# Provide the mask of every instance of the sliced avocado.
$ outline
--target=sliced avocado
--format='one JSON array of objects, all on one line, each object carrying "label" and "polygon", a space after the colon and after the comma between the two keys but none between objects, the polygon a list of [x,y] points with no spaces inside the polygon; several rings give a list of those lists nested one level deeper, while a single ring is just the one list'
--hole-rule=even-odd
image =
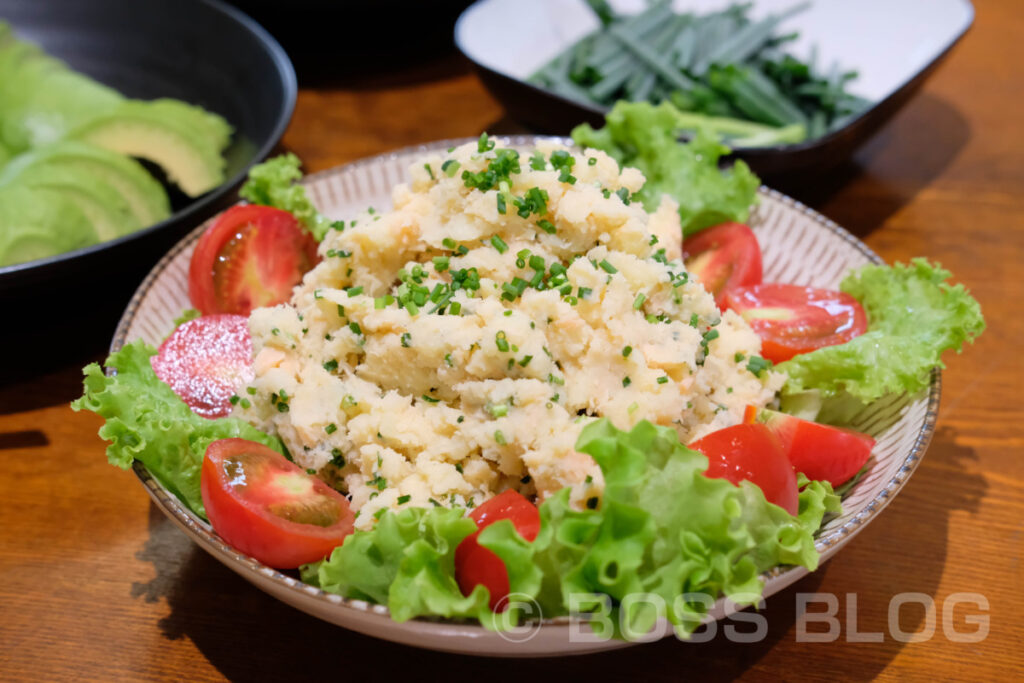
[{"label": "sliced avocado", "polygon": [[188,125],[204,136],[212,147],[221,152],[228,146],[233,132],[232,126],[221,116],[197,106],[178,100],[167,98],[162,98],[147,103],[152,109],[162,111],[162,115],[175,117],[183,124]]},{"label": "sliced avocado", "polygon": [[87,168],[50,163],[27,166],[11,181],[11,185],[51,189],[57,191],[77,206],[92,223],[100,240],[105,241],[133,232],[142,226],[133,213],[126,199],[108,183]]},{"label": "sliced avocado", "polygon": [[20,187],[0,188],[0,267],[55,255],[90,245],[98,242],[98,237],[91,223],[82,211],[58,192],[47,189]]},{"label": "sliced avocado", "polygon": [[15,39],[9,30],[0,48],[0,135],[13,150],[21,150],[55,141],[71,130],[98,116],[115,108],[124,98],[114,90],[70,69],[61,61],[45,54],[35,45]]},{"label": "sliced avocado", "polygon": [[132,213],[140,226],[149,226],[170,216],[170,204],[165,190],[139,163],[114,152],[78,141],[63,141],[19,155],[0,170],[0,186],[9,185],[30,166],[43,165],[56,165],[92,174],[115,189],[129,205]]},{"label": "sliced avocado", "polygon": [[138,101],[125,101],[113,112],[93,120],[73,132],[70,136],[123,154],[146,159],[162,167],[168,177],[180,187],[185,194],[195,197],[216,187],[224,181],[224,160],[218,147],[213,142],[214,135],[211,125],[200,123],[192,116],[182,116],[180,108]]}]

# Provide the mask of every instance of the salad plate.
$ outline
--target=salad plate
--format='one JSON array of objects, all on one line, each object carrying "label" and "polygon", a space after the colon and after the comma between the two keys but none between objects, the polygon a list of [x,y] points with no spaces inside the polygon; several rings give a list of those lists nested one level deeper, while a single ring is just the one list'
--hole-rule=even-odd
[{"label": "salad plate", "polygon": [[[233,549],[217,536],[209,525],[177,499],[138,461],[133,469],[157,506],[205,551],[265,592],[286,603],[326,621],[365,634],[418,647],[476,655],[533,657],[578,654],[626,646],[626,641],[599,638],[591,632],[584,621],[565,618],[528,622],[511,632],[492,632],[472,622],[435,619],[392,620],[386,607],[330,594],[299,581],[294,574],[275,570]],[[897,396],[874,402],[851,420],[850,426],[878,439],[867,472],[844,496],[842,513],[826,521],[815,542],[823,561],[831,557],[876,516],[898,492],[915,469],[933,433],[940,395],[940,374],[934,370],[929,386],[918,394]],[[765,279],[819,287],[835,287],[849,270],[882,260],[870,249],[839,226],[797,202],[773,190],[762,188],[751,223],[763,251]],[[309,195],[321,212],[333,219],[348,219],[368,207],[389,207],[392,187],[407,180],[408,166],[422,154],[444,150],[467,140],[446,140],[397,151],[308,176],[305,182]],[[174,319],[191,306],[188,294],[188,272],[191,255],[207,224],[202,224],[176,246],[158,263],[136,292],[119,322],[111,347],[112,353],[136,338],[157,346],[174,329]],[[807,574],[806,568],[781,567],[764,574],[764,597],[769,597]],[[531,147],[542,138],[521,136],[501,139],[503,144],[518,148]],[[725,618],[734,607],[720,600],[711,611],[710,618]],[[667,624],[659,624],[648,639],[672,633]]]}]

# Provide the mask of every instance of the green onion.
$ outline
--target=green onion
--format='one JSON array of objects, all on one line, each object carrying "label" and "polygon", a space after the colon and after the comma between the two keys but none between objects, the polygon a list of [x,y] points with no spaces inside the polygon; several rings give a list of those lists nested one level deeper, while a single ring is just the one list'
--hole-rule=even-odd
[{"label": "green onion", "polygon": [[603,260],[598,264],[602,270],[603,270],[607,273],[612,274],[619,272],[613,265],[606,260]]},{"label": "green onion", "polygon": [[508,251],[508,246],[498,235],[494,235],[490,240],[490,242],[499,253],[503,254]]},{"label": "green onion", "polygon": [[633,350],[631,346],[627,345],[622,350],[622,356],[625,357],[629,357],[632,351]]},{"label": "green onion", "polygon": [[633,303],[633,310],[639,310],[642,306],[646,298],[645,294],[641,293],[638,293]]},{"label": "green onion", "polygon": [[666,376],[661,376],[657,378],[657,383],[660,384],[664,384],[669,382],[669,378]]}]

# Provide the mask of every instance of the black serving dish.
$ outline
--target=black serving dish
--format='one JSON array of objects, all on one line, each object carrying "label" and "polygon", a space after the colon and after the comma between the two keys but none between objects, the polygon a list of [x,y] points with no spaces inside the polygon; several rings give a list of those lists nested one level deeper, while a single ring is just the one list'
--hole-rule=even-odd
[{"label": "black serving dish", "polygon": [[29,314],[41,298],[57,292],[62,302],[71,303],[79,293],[88,292],[115,307],[126,300],[145,272],[175,241],[233,199],[250,166],[264,159],[278,143],[291,118],[296,95],[296,76],[286,53],[266,31],[239,10],[215,0],[0,0],[0,18],[10,23],[18,37],[36,43],[77,70],[136,98],[172,97],[200,105],[225,117],[236,130],[227,152],[227,180],[223,185],[195,199],[171,192],[173,214],[169,219],[121,238],[44,259],[0,268],[0,307],[7,313]]}]

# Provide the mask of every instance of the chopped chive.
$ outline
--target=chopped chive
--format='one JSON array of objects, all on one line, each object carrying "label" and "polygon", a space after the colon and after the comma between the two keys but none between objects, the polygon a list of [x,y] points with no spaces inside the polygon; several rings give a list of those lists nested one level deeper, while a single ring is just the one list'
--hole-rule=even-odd
[{"label": "chopped chive", "polygon": [[667,376],[661,376],[657,378],[657,383],[662,384],[668,383],[669,379]]},{"label": "chopped chive", "polygon": [[492,417],[496,418],[505,417],[508,413],[508,404],[498,404],[496,405],[492,405],[487,408]]},{"label": "chopped chive", "polygon": [[437,257],[433,257],[432,261],[436,272],[443,272],[448,270],[450,263],[449,258],[445,256],[439,256]]},{"label": "chopped chive", "polygon": [[619,271],[610,263],[605,259],[604,259],[598,264],[602,270],[604,270],[606,273],[613,274]]},{"label": "chopped chive", "polygon": [[407,503],[411,500],[411,495],[403,495],[398,497],[397,502],[400,505]]},{"label": "chopped chive", "polygon": [[645,294],[641,292],[642,293],[638,293],[633,303],[633,310],[639,310],[642,306],[646,298]]},{"label": "chopped chive", "polygon": [[402,347],[409,348],[411,345],[411,334],[408,332],[406,332],[401,335],[400,341]]},{"label": "chopped chive", "polygon": [[530,362],[531,361],[533,356],[531,355],[527,355],[521,360],[520,360],[518,364],[522,367],[526,367]]},{"label": "chopped chive", "polygon": [[440,399],[434,398],[425,394],[420,397],[425,401],[431,403],[435,403],[435,404],[440,402]]},{"label": "chopped chive", "polygon": [[436,180],[434,174],[430,165],[428,164],[424,164],[424,168],[426,169],[431,180]]},{"label": "chopped chive", "polygon": [[554,224],[550,221],[546,219],[543,219],[538,221],[537,225],[545,232],[549,234],[553,234],[556,232],[556,228]]},{"label": "chopped chive", "polygon": [[337,427],[335,423],[331,423],[326,426],[325,426],[324,430],[328,435],[333,434],[336,430],[337,432]]},{"label": "chopped chive", "polygon": [[338,366],[338,361],[335,359],[333,359],[323,363],[323,368],[329,372],[336,370]]},{"label": "chopped chive", "polygon": [[497,444],[502,445],[506,445],[506,441],[504,436],[501,430],[496,430],[494,433],[494,439]]},{"label": "chopped chive", "polygon": [[350,287],[345,290],[348,296],[349,297],[353,297],[358,295],[362,293],[364,289],[363,286],[358,286],[354,287]]},{"label": "chopped chive", "polygon": [[507,352],[509,349],[509,344],[507,340],[506,335],[504,331],[499,331],[496,335],[495,341],[498,349],[502,352]]},{"label": "chopped chive", "polygon": [[453,177],[457,171],[460,166],[459,162],[453,159],[449,159],[442,163],[441,170],[449,177]]},{"label": "chopped chive", "polygon": [[631,380],[630,377],[626,376],[627,377],[624,377],[622,381],[622,385],[623,387],[627,387],[631,384]]},{"label": "chopped chive", "polygon": [[592,166],[596,165],[598,161],[596,157],[590,157],[588,160],[588,166]]},{"label": "chopped chive", "polygon": [[360,326],[358,322],[351,321],[348,326],[353,333],[357,335],[361,335],[362,331]]},{"label": "chopped chive", "polygon": [[631,346],[627,345],[622,350],[622,356],[628,358],[632,351],[633,350]]},{"label": "chopped chive", "polygon": [[498,235],[494,235],[490,240],[490,242],[499,253],[503,254],[508,251],[508,246]]}]

